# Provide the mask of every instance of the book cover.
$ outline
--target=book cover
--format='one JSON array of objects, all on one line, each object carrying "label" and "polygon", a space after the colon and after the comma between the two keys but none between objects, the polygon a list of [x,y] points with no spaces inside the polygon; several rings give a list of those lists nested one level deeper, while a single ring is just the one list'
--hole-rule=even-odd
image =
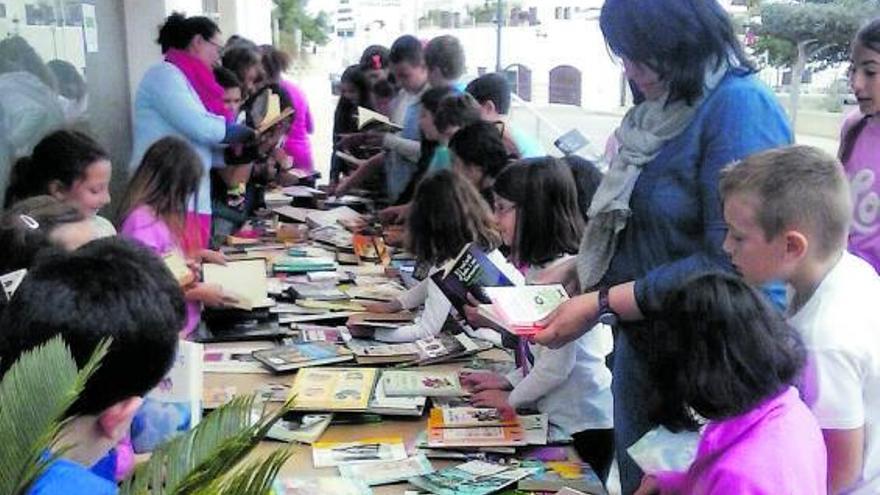
[{"label": "book cover", "polygon": [[516,426],[520,424],[515,417],[505,418],[497,408],[457,407],[435,407],[430,412],[428,423],[429,428],[454,428],[488,426]]},{"label": "book cover", "polygon": [[406,459],[407,455],[402,437],[383,437],[381,438],[367,438],[356,441],[344,442],[316,442],[312,444],[313,463],[315,468],[332,467],[347,463],[387,461],[393,461]]},{"label": "book cover", "polygon": [[533,335],[542,329],[537,323],[548,315],[561,304],[569,298],[565,288],[559,284],[552,285],[536,285],[517,287],[486,287],[485,291],[490,299],[494,313],[507,330],[518,335]]},{"label": "book cover", "polygon": [[341,477],[332,477],[326,476],[322,477],[304,478],[306,477],[284,478],[279,477],[273,485],[272,492],[275,495],[372,495],[372,491],[369,486],[361,481],[349,478]]},{"label": "book cover", "polygon": [[345,249],[351,249],[353,241],[353,234],[339,226],[333,225],[322,226],[312,227],[312,229],[309,233],[310,238],[315,241],[320,242],[335,247]]},{"label": "book cover", "polygon": [[172,274],[178,282],[180,286],[186,286],[194,282],[196,278],[193,272],[187,264],[185,259],[178,249],[174,249],[162,256],[163,261]]},{"label": "book cover", "polygon": [[457,428],[429,428],[427,446],[433,448],[468,447],[498,447],[521,446],[526,444],[522,427],[517,424],[512,426],[484,426]]},{"label": "book cover", "polygon": [[351,338],[350,334],[347,328],[343,326],[331,326],[300,324],[296,324],[292,326],[292,330],[295,334],[294,339],[303,342],[319,342],[342,343]]},{"label": "book cover", "polygon": [[282,256],[275,259],[273,265],[274,272],[297,273],[304,273],[316,271],[334,271],[338,268],[336,262],[331,258],[303,257],[289,256]]},{"label": "book cover", "polygon": [[523,429],[525,442],[530,445],[547,445],[550,431],[549,422],[549,418],[547,414],[535,414],[533,415],[522,415],[518,416],[519,422]]},{"label": "book cover", "polygon": [[234,306],[247,311],[256,307],[265,307],[268,297],[268,288],[266,264],[266,259],[250,259],[252,260],[230,261],[225,265],[211,264],[202,264],[203,279],[205,283],[216,284],[222,286],[223,290],[236,297],[240,303]]},{"label": "book cover", "polygon": [[340,206],[327,210],[313,210],[309,212],[306,218],[306,222],[310,227],[315,228],[333,226],[338,226],[340,221],[349,221],[361,219],[362,215],[350,207],[344,206]]},{"label": "book cover", "polygon": [[435,494],[442,495],[486,495],[502,489],[535,472],[538,468],[521,468],[513,466],[496,464],[478,460],[473,460],[460,465],[444,469],[425,475],[408,479],[409,483]]},{"label": "book cover", "polygon": [[406,364],[421,366],[446,362],[474,354],[492,347],[489,342],[476,342],[464,333],[452,333],[442,332],[438,336],[420,339],[415,342],[419,354],[417,359]]},{"label": "book cover", "polygon": [[389,397],[402,396],[424,396],[428,397],[441,396],[457,396],[468,395],[461,385],[458,373],[454,371],[386,370],[381,377],[385,392]]},{"label": "book cover", "polygon": [[360,480],[371,486],[395,483],[405,481],[409,478],[432,473],[434,469],[429,460],[423,455],[416,455],[402,460],[381,462],[348,463],[339,465],[340,474],[345,477]]},{"label": "book cover", "polygon": [[511,286],[515,284],[489,258],[480,248],[471,243],[466,246],[455,259],[442,270],[435,272],[431,277],[440,289],[458,311],[463,315],[463,308],[468,302],[467,294],[471,294],[477,301],[484,303],[491,302],[483,290],[484,287]]},{"label": "book cover", "polygon": [[134,451],[138,453],[150,452],[156,447],[181,432],[185,432],[197,425],[201,418],[202,409],[201,404],[203,392],[203,345],[180,339],[177,353],[171,369],[158,385],[147,394],[141,407],[133,418],[131,426],[131,438]]},{"label": "book cover", "polygon": [[427,401],[427,397],[389,397],[385,394],[383,385],[381,380],[378,380],[369,404],[369,412],[382,415],[399,416],[421,416],[424,410]]},{"label": "book cover", "polygon": [[252,356],[253,352],[277,347],[275,343],[270,341],[255,341],[251,342],[238,342],[205,344],[203,355],[204,373],[233,373],[266,374],[270,371]]},{"label": "book cover", "polygon": [[296,410],[329,411],[367,411],[378,372],[376,368],[303,368],[296,374],[290,396],[295,396],[292,407]]},{"label": "book cover", "polygon": [[543,469],[530,476],[519,481],[517,485],[518,489],[530,491],[555,492],[562,489],[567,488],[594,495],[603,495],[607,493],[600,479],[590,466],[586,463],[570,461],[550,461],[543,464]]},{"label": "book cover", "polygon": [[291,283],[290,287],[296,299],[308,299],[326,301],[336,301],[349,299],[348,295],[337,288],[335,284],[329,283],[302,282],[300,283]]},{"label": "book cover", "polygon": [[365,285],[355,285],[350,287],[345,290],[349,297],[355,299],[361,299],[375,301],[387,302],[391,301],[403,293],[406,289],[396,282],[390,281],[386,281],[377,284]]},{"label": "book cover", "polygon": [[305,414],[294,412],[283,415],[284,417],[271,426],[266,436],[267,438],[291,443],[294,442],[309,444],[316,442],[331,423],[333,417],[333,413],[311,414]]},{"label": "book cover", "polygon": [[15,292],[27,274],[27,269],[20,269],[15,271],[0,275],[0,284],[2,284],[4,296],[6,301],[11,300]]},{"label": "book cover", "polygon": [[415,314],[408,311],[402,311],[394,313],[381,313],[359,312],[351,316],[348,321],[349,326],[354,325],[381,324],[386,324],[390,328],[411,323],[415,321]]},{"label": "book cover", "polygon": [[369,130],[383,132],[398,132],[402,130],[401,126],[391,121],[387,116],[364,107],[358,106],[358,129],[361,131]]},{"label": "book cover", "polygon": [[319,300],[303,299],[298,301],[298,305],[305,308],[318,309],[329,311],[364,311],[365,307],[359,303],[347,300],[337,300],[333,301]]},{"label": "book cover", "polygon": [[387,267],[391,262],[390,253],[382,237],[359,234],[354,234],[352,238],[352,243],[355,254],[363,260],[378,262]]},{"label": "book cover", "polygon": [[368,339],[352,338],[346,341],[346,345],[353,353],[356,361],[361,364],[398,363],[410,361],[418,357],[418,349],[416,345],[412,343],[391,344]]},{"label": "book cover", "polygon": [[341,346],[325,342],[309,342],[307,343],[293,343],[268,349],[253,352],[253,358],[263,364],[274,372],[281,373],[307,367],[316,366],[353,360],[353,356],[349,350]]}]

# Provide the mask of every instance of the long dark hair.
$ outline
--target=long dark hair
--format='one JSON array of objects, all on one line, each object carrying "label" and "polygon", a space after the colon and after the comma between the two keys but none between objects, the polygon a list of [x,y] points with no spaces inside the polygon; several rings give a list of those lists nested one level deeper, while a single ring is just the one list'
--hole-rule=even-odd
[{"label": "long dark hair", "polygon": [[49,185],[56,180],[65,188],[71,187],[75,181],[83,178],[88,167],[96,161],[108,159],[108,154],[102,146],[85,133],[73,130],[58,130],[47,135],[35,146],[31,155],[18,159],[12,168],[5,197],[4,208],[27,197],[49,193]]},{"label": "long dark hair", "polygon": [[711,273],[698,276],[671,293],[654,316],[659,325],[647,331],[654,333],[652,350],[648,354],[649,375],[654,380],[656,393],[649,406],[658,422],[674,429],[697,427],[699,419],[693,413],[710,420],[718,420],[741,415],[789,386],[800,372],[805,360],[805,350],[798,333],[786,323],[782,315],[768,304],[761,294],[749,286],[739,277],[723,273]]},{"label": "long dark hair", "polygon": [[563,161],[549,157],[520,160],[506,167],[496,178],[494,189],[496,195],[515,204],[517,217],[514,243],[511,247],[511,254],[514,262],[538,266],[549,262],[565,254],[577,254],[584,223],[579,209],[577,190],[571,170]]},{"label": "long dark hair", "polygon": [[[875,52],[880,53],[880,18],[876,18],[871,21],[860,29],[857,33],[852,43],[852,50],[858,45]],[[851,127],[841,141],[838,157],[843,164],[847,163],[851,156],[859,136],[867,125],[869,116],[864,116],[861,120]]]},{"label": "long dark hair", "polygon": [[149,147],[129,184],[121,203],[119,219],[122,221],[137,208],[143,205],[150,206],[155,216],[163,220],[179,241],[183,238],[185,228],[187,207],[190,197],[196,195],[203,172],[202,161],[189,143],[180,138],[168,136],[159,140]]},{"label": "long dark hair", "polygon": [[749,59],[736,37],[728,15],[716,0],[606,0],[601,10],[600,25],[606,41],[615,54],[646,65],[659,75],[668,86],[670,94],[669,102],[684,100],[690,105],[703,94],[705,74],[711,63],[720,64],[732,58],[732,63],[750,72],[755,71],[755,67]]},{"label": "long dark hair", "polygon": [[495,178],[505,166],[509,163],[510,157],[504,144],[502,133],[497,124],[482,121],[478,121],[461,128],[451,138],[449,144],[450,150],[468,165],[479,167],[487,177]]},{"label": "long dark hair", "polygon": [[407,244],[410,252],[414,254],[419,261],[438,265],[456,256],[467,243],[474,242],[486,252],[496,249],[500,244],[500,236],[494,226],[491,210],[474,187],[464,178],[450,170],[440,170],[424,177],[418,185],[407,222]]},{"label": "long dark hair", "polygon": [[334,135],[338,134],[355,132],[358,130],[357,125],[357,106],[369,108],[369,94],[370,88],[367,79],[358,65],[351,65],[344,70],[339,83],[349,83],[355,86],[358,92],[359,102],[356,104],[341,96],[340,95],[334,115]]},{"label": "long dark hair", "polygon": [[161,47],[161,53],[166,53],[169,49],[173,48],[182,50],[187,48],[195,36],[199,35],[207,41],[214,37],[220,30],[216,23],[207,17],[201,16],[186,17],[183,13],[175,12],[166,18],[164,24],[160,27],[157,42]]}]

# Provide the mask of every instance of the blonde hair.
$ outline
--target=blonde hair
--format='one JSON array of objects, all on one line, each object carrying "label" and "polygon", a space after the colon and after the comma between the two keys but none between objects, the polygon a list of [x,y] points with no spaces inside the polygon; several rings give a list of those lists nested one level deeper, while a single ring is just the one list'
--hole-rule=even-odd
[{"label": "blonde hair", "polygon": [[721,172],[720,190],[723,201],[735,194],[753,194],[758,200],[759,206],[756,212],[756,219],[763,231],[766,239],[770,240],[787,228],[803,229],[810,241],[815,243],[819,256],[829,256],[846,247],[852,211],[852,203],[848,183],[840,162],[831,155],[814,147],[795,145],[757,153],[727,167]]}]

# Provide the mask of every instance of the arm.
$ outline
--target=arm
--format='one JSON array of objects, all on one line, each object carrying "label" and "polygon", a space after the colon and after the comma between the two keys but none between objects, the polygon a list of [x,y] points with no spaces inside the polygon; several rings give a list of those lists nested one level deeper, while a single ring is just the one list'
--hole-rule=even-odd
[{"label": "arm", "polygon": [[413,162],[417,162],[421,155],[421,145],[419,141],[404,138],[396,134],[391,134],[389,133],[384,136],[382,143],[383,148],[396,152],[407,160]]},{"label": "arm", "polygon": [[823,436],[825,441],[827,452],[829,486],[828,493],[834,495],[843,493],[860,479],[864,463],[865,433],[864,427],[846,430],[840,429],[823,429]]},{"label": "arm", "polygon": [[207,112],[190,89],[183,75],[174,67],[172,70],[151,72],[154,78],[149,85],[152,105],[162,118],[184,135],[193,141],[205,144],[218,144],[224,139],[226,132],[226,123],[224,117]]},{"label": "arm", "polygon": [[430,337],[439,334],[452,308],[451,304],[436,285],[430,279],[426,279],[427,295],[424,310],[419,318],[413,325],[391,330],[376,329],[374,339],[389,342],[410,342],[418,339]]},{"label": "arm", "polygon": [[525,407],[536,404],[543,397],[569,379],[575,367],[577,351],[576,343],[570,343],[558,349],[544,349],[537,358],[531,371],[523,379],[521,370],[519,374],[521,378],[517,383],[515,375],[517,369],[507,375],[508,380],[515,385],[507,401],[515,408]]},{"label": "arm", "polygon": [[378,153],[369,159],[348,177],[344,179],[337,188],[336,194],[341,195],[346,191],[357,186],[376,172],[381,165],[384,159],[384,153]]}]

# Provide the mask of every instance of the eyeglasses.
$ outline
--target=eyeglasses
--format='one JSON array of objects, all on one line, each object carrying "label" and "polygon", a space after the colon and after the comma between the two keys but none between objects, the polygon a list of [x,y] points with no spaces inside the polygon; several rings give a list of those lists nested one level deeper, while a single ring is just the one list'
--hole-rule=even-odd
[{"label": "eyeglasses", "polygon": [[217,49],[222,51],[224,47],[223,44],[215,42],[209,39],[205,39],[206,42],[216,47]]},{"label": "eyeglasses", "polygon": [[496,215],[505,215],[508,213],[517,209],[517,205],[514,203],[502,204],[496,201],[494,204],[494,211]]}]

